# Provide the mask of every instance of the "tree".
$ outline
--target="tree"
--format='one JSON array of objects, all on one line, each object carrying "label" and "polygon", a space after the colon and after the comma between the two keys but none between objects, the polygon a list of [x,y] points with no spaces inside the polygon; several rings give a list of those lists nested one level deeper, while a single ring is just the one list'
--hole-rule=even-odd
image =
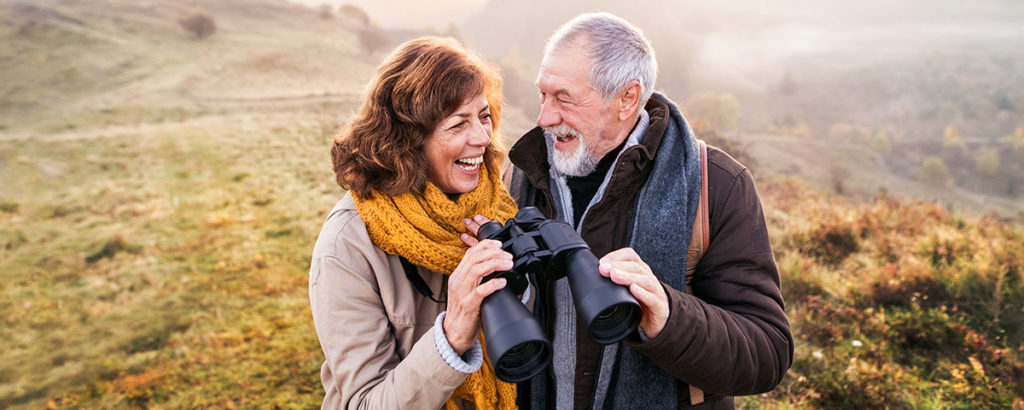
[{"label": "tree", "polygon": [[994,176],[1000,168],[1000,154],[998,150],[994,148],[985,148],[980,150],[975,157],[976,169],[981,173],[988,176]]},{"label": "tree", "polygon": [[785,95],[791,95],[795,94],[798,90],[798,85],[796,81],[792,78],[792,73],[787,70],[782,78],[779,83],[778,88],[779,92]]},{"label": "tree", "polygon": [[335,12],[333,7],[329,4],[321,4],[317,9],[319,17],[323,19],[328,20],[333,18]]},{"label": "tree", "polygon": [[966,144],[961,133],[958,128],[953,125],[949,125],[944,129],[943,140],[943,149],[956,148],[962,151],[966,151]]},{"label": "tree", "polygon": [[189,16],[179,19],[179,24],[187,31],[193,34],[196,39],[202,39],[208,37],[216,32],[216,24],[213,18],[205,12],[200,10],[194,10]]},{"label": "tree", "polygon": [[889,134],[883,129],[878,129],[871,137],[868,142],[869,148],[873,151],[880,154],[887,155],[891,154],[892,149]]},{"label": "tree", "polygon": [[349,4],[345,4],[338,9],[337,14],[342,17],[347,24],[353,28],[357,28],[361,29],[370,26],[370,19],[367,13],[362,9],[354,5]]},{"label": "tree", "polygon": [[829,166],[829,173],[831,177],[834,189],[837,194],[843,194],[845,190],[844,187],[844,181],[850,176],[851,172],[848,166],[840,160],[833,160]]},{"label": "tree", "polygon": [[1016,152],[1024,150],[1024,126],[1020,126],[1016,128],[1014,133],[1006,136],[1005,139],[1010,146],[1014,152]]},{"label": "tree", "polygon": [[944,182],[948,183],[949,173],[948,169],[944,161],[940,158],[932,156],[924,159],[919,167],[915,170],[914,175],[917,180],[934,185],[942,184]]}]

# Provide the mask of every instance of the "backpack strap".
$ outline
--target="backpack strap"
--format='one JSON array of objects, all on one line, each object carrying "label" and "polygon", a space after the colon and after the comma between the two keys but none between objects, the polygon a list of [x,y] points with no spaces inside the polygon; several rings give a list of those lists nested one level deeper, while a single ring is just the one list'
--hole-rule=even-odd
[{"label": "backpack strap", "polygon": [[701,178],[700,197],[694,222],[690,241],[687,249],[686,272],[686,293],[692,294],[692,288],[691,284],[699,261],[707,251],[709,244],[708,183],[707,166],[707,150],[705,142],[701,140],[697,140],[699,148],[701,164]]},{"label": "backpack strap", "polygon": [[[707,251],[709,244],[709,220],[707,160],[707,149],[705,141],[697,139],[701,163],[701,179],[700,196],[690,241],[687,249],[686,270],[686,282],[685,293],[694,294],[691,284],[699,261]],[[691,406],[704,402],[704,394],[702,390],[692,385],[688,385]]]}]

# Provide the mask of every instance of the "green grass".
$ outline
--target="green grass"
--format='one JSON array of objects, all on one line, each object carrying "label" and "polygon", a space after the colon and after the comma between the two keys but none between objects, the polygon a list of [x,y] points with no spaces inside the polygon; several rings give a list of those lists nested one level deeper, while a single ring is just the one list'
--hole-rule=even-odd
[{"label": "green grass", "polygon": [[315,116],[249,116],[230,122],[172,126],[139,138],[132,135],[72,140],[25,141],[0,144],[0,156],[6,160],[0,176],[11,183],[0,190],[5,211],[0,214],[0,260],[4,348],[0,352],[0,406],[30,405],[44,399],[90,407],[145,403],[178,407],[248,405],[310,406],[318,402],[320,353],[308,309],[306,282],[310,251],[324,214],[342,193],[331,180],[326,139]]}]

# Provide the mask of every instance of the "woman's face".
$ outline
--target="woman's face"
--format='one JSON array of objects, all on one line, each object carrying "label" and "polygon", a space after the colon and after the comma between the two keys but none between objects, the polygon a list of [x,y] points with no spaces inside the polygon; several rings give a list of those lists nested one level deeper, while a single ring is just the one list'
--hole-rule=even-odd
[{"label": "woman's face", "polygon": [[470,192],[478,186],[480,169],[483,165],[484,154],[492,134],[492,128],[489,107],[484,92],[477,96],[469,99],[449,116],[441,121],[426,141],[425,150],[428,163],[428,177],[443,193],[458,194]]}]

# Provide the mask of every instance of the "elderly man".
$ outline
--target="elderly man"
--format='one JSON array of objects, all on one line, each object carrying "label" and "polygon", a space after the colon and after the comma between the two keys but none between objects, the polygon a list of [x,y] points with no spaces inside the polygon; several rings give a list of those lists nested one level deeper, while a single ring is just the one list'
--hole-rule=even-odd
[{"label": "elderly man", "polygon": [[780,291],[778,271],[772,253],[757,190],[748,169],[720,150],[708,147],[706,169],[710,243],[688,284],[684,267],[700,194],[702,168],[698,144],[676,104],[653,91],[657,72],[654,51],[640,30],[613,14],[584,14],[565,24],[549,39],[537,80],[542,108],[535,128],[523,136],[510,151],[509,187],[520,206],[536,206],[547,216],[571,223],[601,259],[600,273],[627,287],[641,304],[642,316],[638,332],[620,343],[601,346],[592,341],[575,313],[566,279],[541,284],[534,312],[546,326],[555,349],[553,365],[546,374],[520,385],[519,404],[525,408],[576,408],[655,409],[692,407],[733,408],[732,396],[770,391],[780,382],[792,362],[793,342]]}]

